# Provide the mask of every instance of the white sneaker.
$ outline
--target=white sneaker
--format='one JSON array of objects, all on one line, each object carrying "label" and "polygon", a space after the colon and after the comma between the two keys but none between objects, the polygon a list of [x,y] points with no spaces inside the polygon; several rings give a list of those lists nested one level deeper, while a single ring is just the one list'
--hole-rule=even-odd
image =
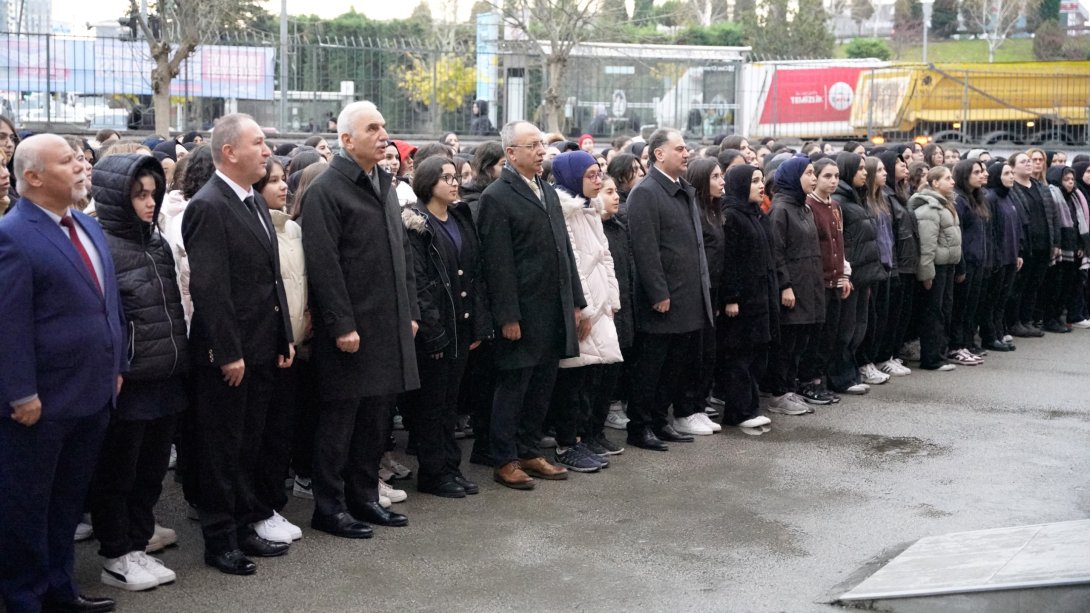
[{"label": "white sneaker", "polygon": [[758,416],[737,424],[738,427],[745,428],[758,428],[769,425],[771,421],[767,416]]},{"label": "white sneaker", "polygon": [[80,542],[91,539],[94,535],[93,527],[89,513],[83,513],[81,520],[77,525],[74,535],[74,542]]},{"label": "white sneaker", "polygon": [[863,395],[869,392],[869,385],[864,383],[860,383],[851,386],[845,389],[843,393],[847,394],[858,395]]},{"label": "white sneaker", "polygon": [[384,496],[389,499],[391,503],[404,502],[407,498],[407,492],[403,490],[393,488],[383,481],[379,479],[378,488],[379,496]]},{"label": "white sneaker", "polygon": [[152,589],[158,586],[159,582],[157,578],[139,565],[134,562],[133,552],[120,557],[108,559],[103,565],[100,577],[102,583],[128,591],[142,591]]},{"label": "white sneaker", "polygon": [[859,368],[859,371],[862,382],[871,385],[880,385],[889,381],[890,375],[881,372],[875,367],[873,363],[869,363]]},{"label": "white sneaker", "polygon": [[949,363],[945,363],[934,369],[935,371],[942,372],[947,372],[952,371],[956,369],[956,365]]},{"label": "white sneaker", "polygon": [[303,535],[302,531],[299,527],[292,523],[277,512],[275,510],[272,517],[270,520],[275,522],[287,531],[293,541],[301,539]]},{"label": "white sneaker", "polygon": [[611,409],[607,415],[604,426],[618,430],[626,430],[629,419],[623,411],[618,409],[616,410]]},{"label": "white sneaker", "polygon": [[168,463],[168,470],[172,470],[176,468],[177,462],[177,453],[176,446],[172,444]]},{"label": "white sneaker", "polygon": [[1084,320],[1071,324],[1073,328],[1090,329],[1090,319],[1084,319]]},{"label": "white sneaker", "polygon": [[1008,344],[1013,342],[1014,338],[1011,334],[1006,334],[1001,339],[1004,343],[1008,343]]},{"label": "white sneaker", "polygon": [[380,494],[379,497],[379,504],[385,509],[389,509],[392,505],[392,501],[387,497]]},{"label": "white sneaker", "polygon": [[296,476],[293,483],[292,492],[293,496],[299,498],[304,499],[313,500],[312,479]]},{"label": "white sneaker", "polygon": [[882,372],[892,376],[906,376],[911,374],[911,369],[907,368],[896,359],[891,359],[877,366]]},{"label": "white sneaker", "polygon": [[413,472],[411,469],[399,463],[393,456],[391,452],[385,452],[380,463],[380,468],[386,468],[392,475],[392,479],[395,480],[407,479],[412,476]]},{"label": "white sneaker", "polygon": [[155,524],[153,534],[149,540],[145,552],[150,553],[160,551],[169,546],[174,545],[177,541],[177,533],[172,529]]},{"label": "white sneaker", "polygon": [[714,434],[713,430],[705,425],[703,423],[696,414],[681,418],[674,418],[671,422],[675,430],[682,434],[699,435],[709,435]]},{"label": "white sneaker", "polygon": [[768,402],[767,411],[787,415],[802,415],[813,411],[803,402],[799,401],[797,396],[791,393],[786,393],[779,396],[772,396]]},{"label": "white sneaker", "polygon": [[276,520],[277,514],[274,513],[272,517],[258,522],[254,522],[251,526],[259,537],[269,541],[291,544],[293,540],[292,535],[288,528]]},{"label": "white sneaker", "polygon": [[147,555],[146,552],[137,552],[128,553],[130,565],[134,564],[153,576],[157,581],[159,585],[171,583],[176,580],[176,573],[164,565],[161,560]]},{"label": "white sneaker", "polygon": [[722,427],[720,424],[716,423],[705,413],[696,413],[693,417],[697,417],[702,424],[711,429],[713,433],[716,433],[722,431]]}]

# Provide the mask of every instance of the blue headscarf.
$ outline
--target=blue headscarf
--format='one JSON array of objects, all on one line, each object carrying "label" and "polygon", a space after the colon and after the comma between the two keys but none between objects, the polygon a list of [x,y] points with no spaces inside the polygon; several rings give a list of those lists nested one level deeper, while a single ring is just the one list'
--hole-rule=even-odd
[{"label": "blue headscarf", "polygon": [[597,166],[596,158],[583,151],[574,151],[560,154],[552,160],[552,171],[557,186],[564,188],[569,193],[584,198],[588,198],[583,192],[583,176],[589,166]]},{"label": "blue headscarf", "polygon": [[801,178],[807,168],[812,162],[809,157],[800,155],[791,158],[783,162],[777,169],[774,178],[777,193],[786,193],[800,203],[804,202],[806,197],[801,185]]}]

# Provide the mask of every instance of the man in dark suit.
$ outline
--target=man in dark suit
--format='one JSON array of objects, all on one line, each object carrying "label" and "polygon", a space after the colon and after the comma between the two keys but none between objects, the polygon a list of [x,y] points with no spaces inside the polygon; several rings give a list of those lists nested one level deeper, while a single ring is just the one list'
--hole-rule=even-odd
[{"label": "man in dark suit", "polygon": [[499,178],[481,193],[479,221],[485,272],[494,324],[503,333],[496,343],[497,379],[490,434],[496,481],[514,489],[533,489],[535,477],[554,480],[567,478],[567,470],[549,463],[542,455],[538,444],[556,377],[559,359],[579,355],[578,339],[589,332],[590,322],[581,320],[581,310],[586,304],[558,197],[553,187],[539,179],[545,148],[540,130],[527,121],[516,121],[505,125],[500,134],[508,161]]},{"label": "man in dark suit", "polygon": [[0,222],[0,359],[0,537],[0,593],[9,613],[48,611],[112,611],[114,601],[80,596],[73,578],[74,548],[72,539],[121,382],[121,373],[126,363],[123,318],[113,264],[101,228],[90,218],[68,208],[85,196],[90,183],[83,166],[67,143],[57,135],[43,134],[24,141],[15,154],[14,167],[21,199]]},{"label": "man in dark suit", "polygon": [[342,152],[331,160],[330,168],[316,179],[306,193],[303,241],[310,286],[310,308],[314,316],[314,337],[311,343],[322,405],[319,413],[313,469],[314,528],[345,538],[369,538],[373,533],[365,521],[387,526],[407,526],[406,516],[386,511],[378,502],[378,469],[389,435],[390,416],[399,394],[419,387],[414,340],[419,314],[412,258],[392,176],[377,166],[389,142],[382,115],[372,103],[360,100],[345,107],[336,121]]},{"label": "man in dark suit", "polygon": [[288,308],[280,272],[277,242],[266,204],[251,186],[265,175],[265,163],[270,153],[260,128],[248,115],[234,114],[221,118],[213,134],[211,148],[217,173],[192,197],[183,217],[182,232],[191,267],[190,290],[194,308],[190,334],[190,352],[194,356],[197,420],[196,449],[200,478],[199,508],[204,539],[206,563],[228,574],[252,574],[257,568],[246,556],[272,557],[285,553],[291,538],[273,510],[258,500],[255,491],[266,412],[270,403],[276,367],[289,368],[294,356]]},{"label": "man in dark suit", "polygon": [[667,451],[665,441],[692,442],[693,436],[676,432],[666,419],[669,405],[682,406],[685,400],[683,383],[691,378],[684,376],[700,368],[701,330],[712,322],[708,269],[703,246],[702,228],[693,187],[684,179],[689,153],[679,131],[660,128],[647,141],[653,163],[647,175],[629,194],[627,204],[637,282],[634,307],[637,355],[632,374],[633,387],[628,410],[628,444],[647,449]]}]

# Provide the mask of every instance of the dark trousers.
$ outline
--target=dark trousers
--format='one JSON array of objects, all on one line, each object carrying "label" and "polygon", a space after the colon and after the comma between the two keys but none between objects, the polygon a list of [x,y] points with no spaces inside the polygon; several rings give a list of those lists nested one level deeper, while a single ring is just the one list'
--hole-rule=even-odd
[{"label": "dark trousers", "polygon": [[88,498],[96,537],[99,542],[99,555],[108,558],[116,558],[133,551],[144,551],[153,533],[155,523],[154,508],[160,497],[163,480],[168,468],[170,448],[178,417],[174,414],[150,420],[113,420],[108,427]]},{"label": "dark trousers", "polygon": [[666,426],[669,404],[680,405],[685,401],[685,380],[686,374],[698,369],[701,352],[701,339],[703,329],[686,333],[668,334],[637,333],[638,354],[632,373],[632,391],[627,410],[629,433],[637,433],[647,426],[656,429]]},{"label": "dark trousers", "polygon": [[872,364],[878,361],[880,345],[887,326],[887,316],[890,303],[890,280],[886,279],[870,286],[867,308],[867,320],[862,341],[856,351],[856,362],[857,366]]},{"label": "dark trousers", "polygon": [[45,597],[65,601],[74,599],[79,594],[74,578],[74,532],[83,511],[84,502],[110,417],[110,408],[105,407],[90,416],[70,419],[41,420],[31,427],[21,425],[7,417],[0,419],[0,595],[9,613],[37,613]]},{"label": "dark trousers", "polygon": [[780,396],[787,393],[796,391],[800,362],[812,339],[821,328],[822,324],[786,324],[780,326],[779,342],[773,344],[770,350],[768,362],[767,374],[765,379],[768,383],[770,392],[775,396]]},{"label": "dark trousers", "polygon": [[590,366],[570,368],[559,368],[557,373],[549,408],[549,419],[555,428],[557,444],[561,447],[569,447],[575,445],[578,437],[585,434],[584,428],[589,416],[590,405],[585,396],[593,372]]},{"label": "dark trousers", "polygon": [[1033,251],[1024,256],[1023,267],[1018,273],[1015,279],[1010,305],[1008,309],[1008,324],[1012,325],[1020,322],[1024,324],[1032,323],[1034,319],[1034,313],[1038,298],[1038,293],[1046,275],[1050,260],[1050,255],[1048,251]]},{"label": "dark trousers", "polygon": [[308,479],[312,477],[312,465],[315,443],[315,436],[320,408],[317,370],[311,360],[298,359],[298,354],[292,369],[298,368],[295,400],[296,404],[294,432],[292,442],[291,466],[297,476]]},{"label": "dark trousers", "polygon": [[1078,276],[1078,263],[1071,261],[1061,261],[1050,268],[1046,278],[1046,282],[1044,302],[1044,319],[1049,320],[1054,320],[1060,323],[1065,323],[1069,320],[1063,316],[1066,311],[1074,312],[1073,303],[1073,294]]},{"label": "dark trousers", "polygon": [[948,342],[947,331],[951,317],[955,269],[954,265],[935,265],[936,275],[929,290],[925,289],[920,323],[921,367],[925,369],[934,369],[944,363]]},{"label": "dark trousers", "polygon": [[249,531],[249,524],[271,517],[273,509],[257,497],[257,487],[262,461],[261,452],[266,416],[273,391],[275,366],[259,366],[248,364],[239,387],[228,386],[218,368],[200,367],[196,368],[197,420],[197,451],[200,474],[200,499],[198,503],[206,552],[214,554],[237,549],[238,536]]},{"label": "dark trousers", "polygon": [[[673,407],[673,414],[675,418],[682,418],[704,411],[706,399],[712,390],[715,374],[717,351],[717,328],[709,321],[701,332],[701,347],[699,364],[691,372],[683,373],[686,378],[684,393],[684,401],[679,404],[675,403]],[[711,291],[711,304],[718,304],[718,289],[714,287]]]},{"label": "dark trousers", "polygon": [[584,432],[587,436],[600,437],[604,435],[604,427],[613,397],[613,392],[622,373],[623,363],[611,363],[591,366],[593,373],[586,394],[590,404],[588,419]]},{"label": "dark trousers", "polygon": [[468,360],[468,343],[456,355],[444,352],[443,357],[435,358],[421,351],[417,350],[417,363],[421,384],[421,388],[405,394],[403,407],[406,418],[411,416],[411,434],[416,445],[418,464],[418,487],[425,488],[433,487],[460,475],[461,451],[455,438],[455,432],[458,416],[458,397],[463,374]]},{"label": "dark trousers", "polygon": [[977,265],[966,263],[963,268],[965,278],[963,282],[955,284],[953,292],[953,303],[949,336],[951,349],[958,349],[967,348],[975,345],[976,328],[978,320],[977,314],[980,306],[985,277],[990,275],[986,269]]},{"label": "dark trousers", "polygon": [[319,414],[316,435],[315,454],[312,467],[312,487],[315,503],[315,514],[331,515],[360,508],[364,503],[378,501],[378,470],[389,433],[390,416],[398,396],[392,394],[354,399],[324,401]]},{"label": "dark trousers", "polygon": [[724,425],[735,425],[759,415],[759,390],[758,383],[764,372],[768,356],[768,344],[738,346],[725,344],[718,357],[717,384],[723,391],[724,404],[721,420]]},{"label": "dark trousers", "polygon": [[980,334],[982,343],[1000,340],[1007,332],[1005,317],[1006,306],[1010,297],[1016,273],[1016,268],[1014,264],[993,267],[989,277],[985,281],[985,289],[978,312],[978,318],[980,325]]},{"label": "dark trousers", "polygon": [[881,338],[874,358],[876,362],[883,362],[896,357],[898,351],[905,340],[912,313],[916,288],[915,273],[901,274],[894,273],[890,277],[887,307],[885,311],[885,324],[882,328]]},{"label": "dark trousers", "polygon": [[175,443],[177,454],[177,461],[175,471],[175,479],[181,484],[184,501],[195,506],[200,500],[200,478],[199,435],[196,384],[196,373],[191,373],[184,378],[188,401],[186,410],[178,416],[175,431]]},{"label": "dark trousers", "polygon": [[1090,312],[1088,312],[1087,293],[1087,283],[1088,271],[1084,269],[1077,270],[1074,282],[1075,286],[1072,297],[1072,306],[1071,310],[1068,314],[1068,323],[1075,323],[1090,318]]},{"label": "dark trousers", "polygon": [[259,465],[255,493],[263,505],[278,511],[286,506],[288,499],[285,481],[289,475],[293,452],[297,414],[298,387],[300,370],[298,362],[293,362],[291,368],[274,370],[274,389],[267,412],[260,454],[261,461]]},{"label": "dark trousers", "polygon": [[471,416],[474,434],[473,453],[477,455],[491,456],[490,430],[492,406],[495,391],[496,371],[494,363],[494,341],[485,340],[476,349],[469,352],[468,360],[460,387],[458,414]]},{"label": "dark trousers", "polygon": [[810,383],[827,376],[828,369],[839,332],[842,306],[841,290],[837,288],[826,288],[825,293],[825,319],[823,323],[816,326],[812,337],[804,350],[799,365],[798,378],[801,382]]},{"label": "dark trousers", "polygon": [[546,363],[533,367],[498,370],[496,377],[496,386],[492,406],[490,435],[493,462],[498,467],[519,459],[530,459],[542,456],[539,446],[542,425],[547,414],[558,368],[558,360],[549,359]]},{"label": "dark trousers", "polygon": [[855,361],[855,350],[865,335],[867,308],[867,286],[861,285],[854,288],[847,298],[840,300],[840,312],[838,325],[832,340],[832,350],[828,364],[828,386],[835,391],[842,391],[859,382]]}]

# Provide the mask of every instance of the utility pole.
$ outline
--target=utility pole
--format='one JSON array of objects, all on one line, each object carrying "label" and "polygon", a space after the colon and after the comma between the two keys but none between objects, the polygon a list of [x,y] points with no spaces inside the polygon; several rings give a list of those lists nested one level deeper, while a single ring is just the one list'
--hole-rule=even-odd
[{"label": "utility pole", "polygon": [[287,104],[288,84],[287,85],[288,38],[287,0],[281,0],[280,27],[280,51],[279,74],[280,89],[279,112],[279,124],[281,132],[287,132]]}]

